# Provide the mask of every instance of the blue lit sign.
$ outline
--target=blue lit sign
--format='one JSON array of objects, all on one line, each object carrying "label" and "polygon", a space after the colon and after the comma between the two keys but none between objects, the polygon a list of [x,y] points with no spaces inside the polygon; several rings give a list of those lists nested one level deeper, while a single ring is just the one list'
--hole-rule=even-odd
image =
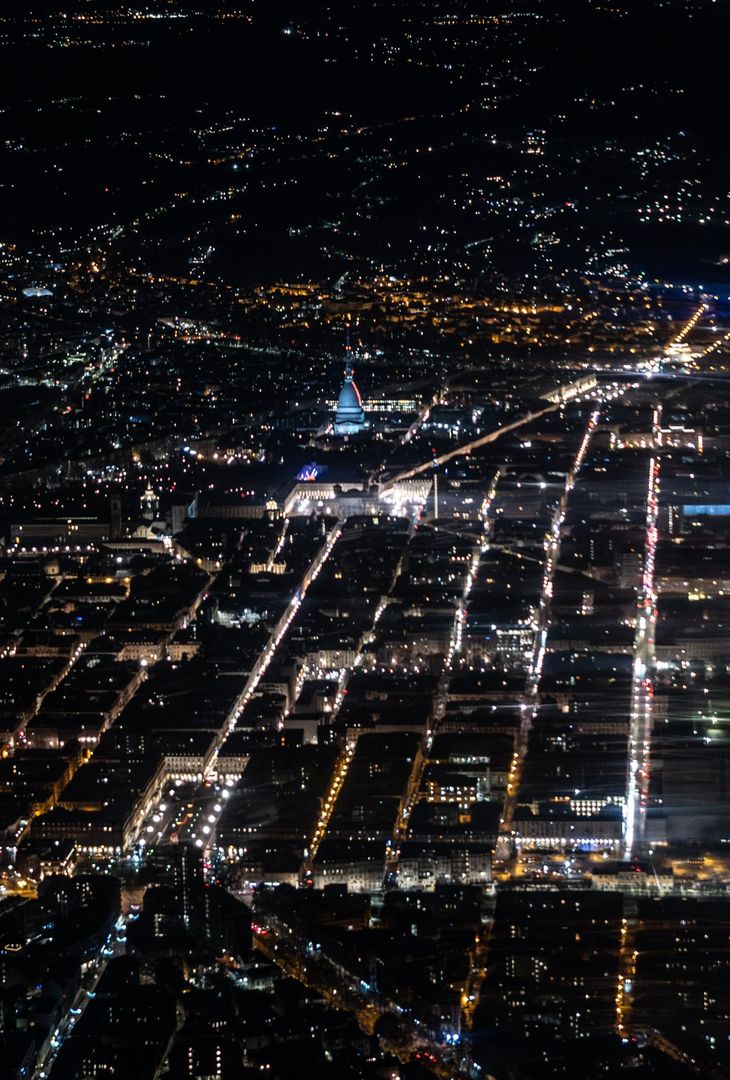
[{"label": "blue lit sign", "polygon": [[681,507],[685,516],[700,516],[704,515],[711,516],[730,516],[730,504],[688,504]]}]

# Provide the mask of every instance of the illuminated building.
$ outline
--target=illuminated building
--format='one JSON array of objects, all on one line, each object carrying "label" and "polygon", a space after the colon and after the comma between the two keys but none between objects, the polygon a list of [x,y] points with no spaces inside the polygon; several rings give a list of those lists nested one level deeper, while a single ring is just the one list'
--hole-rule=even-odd
[{"label": "illuminated building", "polygon": [[159,511],[159,501],[157,496],[149,483],[141,499],[142,514],[144,519],[149,522],[153,521],[158,517]]},{"label": "illuminated building", "polygon": [[360,393],[353,379],[353,369],[348,356],[345,372],[345,379],[338,400],[333,432],[339,435],[355,434],[363,430],[365,423],[365,416]]}]

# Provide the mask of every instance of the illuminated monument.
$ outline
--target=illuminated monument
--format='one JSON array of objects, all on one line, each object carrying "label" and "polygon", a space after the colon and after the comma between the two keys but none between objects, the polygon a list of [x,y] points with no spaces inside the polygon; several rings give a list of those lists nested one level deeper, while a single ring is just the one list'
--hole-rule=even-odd
[{"label": "illuminated monument", "polygon": [[159,516],[159,500],[149,481],[147,487],[141,499],[142,516],[145,521],[152,522]]},{"label": "illuminated monument", "polygon": [[359,390],[353,380],[353,370],[348,350],[347,361],[345,371],[345,379],[339,395],[333,430],[335,434],[342,435],[355,434],[363,430],[365,423],[365,415]]}]

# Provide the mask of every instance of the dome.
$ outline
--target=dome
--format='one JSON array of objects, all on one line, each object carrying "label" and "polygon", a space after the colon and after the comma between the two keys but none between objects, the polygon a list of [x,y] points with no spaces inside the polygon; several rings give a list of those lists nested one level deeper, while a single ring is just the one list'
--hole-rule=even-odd
[{"label": "dome", "polygon": [[349,434],[360,430],[364,427],[365,417],[360,393],[353,379],[352,366],[348,363],[345,372],[345,380],[339,395],[334,427],[335,432],[339,434]]},{"label": "dome", "polygon": [[337,414],[354,411],[359,413],[362,409],[361,396],[358,389],[353,381],[346,380],[339,394],[337,410]]}]

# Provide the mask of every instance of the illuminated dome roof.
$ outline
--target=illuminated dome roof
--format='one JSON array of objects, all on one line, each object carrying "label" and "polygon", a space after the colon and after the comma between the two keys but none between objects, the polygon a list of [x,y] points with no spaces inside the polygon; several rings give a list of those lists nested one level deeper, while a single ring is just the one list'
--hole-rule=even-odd
[{"label": "illuminated dome roof", "polygon": [[337,413],[338,415],[354,411],[359,413],[362,409],[362,405],[361,396],[358,389],[353,380],[351,372],[348,372],[339,396],[338,401]]},{"label": "illuminated dome roof", "polygon": [[361,430],[364,426],[365,417],[360,393],[353,379],[353,371],[349,360],[345,372],[345,380],[339,395],[334,427],[335,433],[346,434]]}]

